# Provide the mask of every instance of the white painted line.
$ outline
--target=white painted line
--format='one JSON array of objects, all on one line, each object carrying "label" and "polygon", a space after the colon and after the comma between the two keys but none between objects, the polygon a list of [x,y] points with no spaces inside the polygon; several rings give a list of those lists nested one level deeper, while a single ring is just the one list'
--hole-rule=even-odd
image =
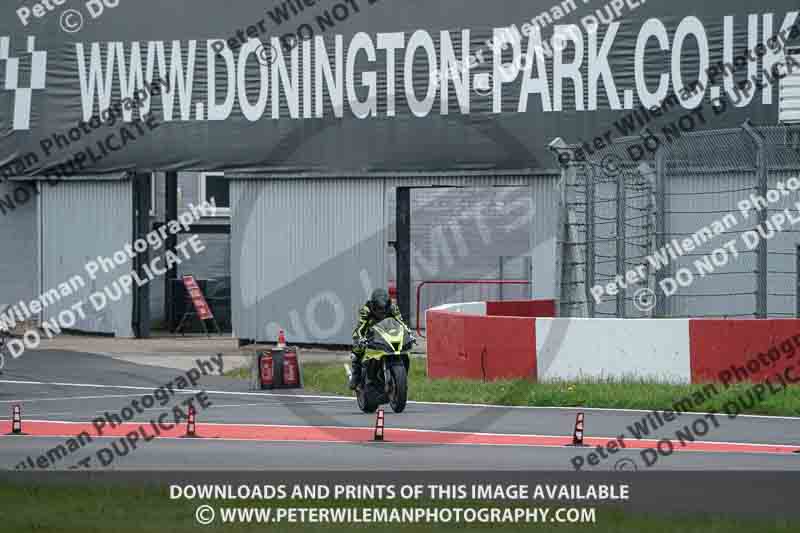
[{"label": "white painted line", "polygon": [[[263,403],[230,404],[213,404],[203,410],[215,409],[213,408],[233,407],[260,406],[262,407],[267,406],[271,406],[275,404],[267,404]],[[279,405],[316,405],[330,403],[337,403],[342,400],[336,399],[336,400],[322,401],[304,402],[300,402],[282,403]],[[156,408],[151,410],[157,410]]]},{"label": "white painted line", "polygon": [[80,416],[80,414],[79,414],[72,411],[68,412],[26,412],[25,415],[28,416],[50,416],[63,415]]},{"label": "white painted line", "polygon": [[[314,399],[321,399],[333,401],[354,401],[353,397],[343,397],[332,395],[318,395],[258,392],[234,391],[199,389],[176,389],[172,392],[176,393],[193,395],[199,392],[205,392],[209,394],[214,394],[240,396],[269,397],[278,397],[291,398],[302,400],[307,398]],[[0,383],[51,386],[93,388],[115,388],[131,390],[137,390],[152,391],[160,387],[149,387],[122,385],[112,385],[56,382],[24,381],[16,380],[0,380]]]},{"label": "white painted line", "polygon": [[97,399],[113,398],[132,397],[137,397],[142,396],[139,394],[128,394],[124,395],[112,395],[90,396],[60,397],[50,397],[14,400],[2,400],[0,403],[17,403],[26,402],[24,403],[47,401],[63,401],[74,400]]},{"label": "white painted line", "polygon": [[[654,409],[638,409],[606,408],[571,406],[510,406],[486,404],[472,404],[448,402],[408,401],[407,404],[469,408],[519,410],[557,410],[632,413],[652,413]],[[331,395],[292,394],[267,392],[240,392],[219,390],[197,389],[180,389],[173,392],[184,394],[195,394],[199,392],[224,395],[287,398],[303,399],[308,398],[334,401],[354,401],[355,397],[346,397]],[[155,388],[136,386],[88,384],[9,380],[0,380],[0,383],[35,385],[64,386],[95,388],[114,388],[151,391]],[[751,418],[771,420],[800,420],[800,416],[796,417],[772,415],[739,414],[736,418]],[[689,415],[720,414],[695,411],[680,413]]]}]

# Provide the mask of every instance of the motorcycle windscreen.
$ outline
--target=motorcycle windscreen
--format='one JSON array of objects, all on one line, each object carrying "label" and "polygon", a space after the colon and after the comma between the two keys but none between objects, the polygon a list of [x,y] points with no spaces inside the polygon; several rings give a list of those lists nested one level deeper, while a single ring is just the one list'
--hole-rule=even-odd
[{"label": "motorcycle windscreen", "polygon": [[385,344],[385,348],[388,348],[390,352],[398,353],[403,350],[404,342],[406,331],[402,324],[393,317],[388,317],[373,326],[376,341],[381,340],[380,344]]}]

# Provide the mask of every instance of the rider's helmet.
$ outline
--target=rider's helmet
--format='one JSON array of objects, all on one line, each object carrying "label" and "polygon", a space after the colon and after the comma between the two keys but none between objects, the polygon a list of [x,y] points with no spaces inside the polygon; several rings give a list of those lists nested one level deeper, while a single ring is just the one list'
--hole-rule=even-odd
[{"label": "rider's helmet", "polygon": [[380,320],[382,320],[391,314],[391,300],[388,293],[385,289],[380,288],[373,291],[369,300],[368,305],[373,314]]}]

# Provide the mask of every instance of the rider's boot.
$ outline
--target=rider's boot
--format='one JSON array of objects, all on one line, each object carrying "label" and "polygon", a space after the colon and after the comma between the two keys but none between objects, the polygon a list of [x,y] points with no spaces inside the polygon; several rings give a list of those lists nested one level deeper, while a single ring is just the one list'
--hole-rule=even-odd
[{"label": "rider's boot", "polygon": [[360,382],[361,380],[361,363],[359,358],[355,354],[351,354],[351,369],[350,380],[348,385],[351,390],[355,390]]}]

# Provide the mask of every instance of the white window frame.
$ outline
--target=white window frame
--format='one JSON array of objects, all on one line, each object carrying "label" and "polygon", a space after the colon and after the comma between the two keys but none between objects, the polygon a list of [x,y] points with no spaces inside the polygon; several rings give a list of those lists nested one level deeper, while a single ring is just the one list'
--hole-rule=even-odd
[{"label": "white window frame", "polygon": [[[206,176],[225,176],[224,172],[204,172],[199,174],[199,197],[202,204],[206,199]],[[216,210],[216,217],[231,217],[231,211],[230,207],[218,207]]]}]

